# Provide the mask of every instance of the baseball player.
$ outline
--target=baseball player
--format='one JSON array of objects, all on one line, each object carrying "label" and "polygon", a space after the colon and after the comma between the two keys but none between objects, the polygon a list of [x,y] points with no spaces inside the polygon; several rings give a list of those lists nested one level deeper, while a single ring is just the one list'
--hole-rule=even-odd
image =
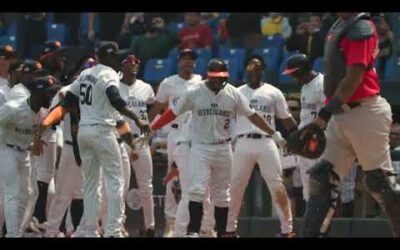
[{"label": "baseball player", "polygon": [[[246,114],[237,116],[235,131],[236,143],[233,158],[233,164],[230,194],[231,200],[229,207],[227,230],[226,236],[235,236],[237,228],[237,221],[245,189],[253,171],[255,164],[258,164],[261,173],[270,191],[272,201],[275,205],[281,224],[281,237],[294,237],[293,231],[291,207],[290,202],[282,177],[282,168],[279,150],[277,146],[269,134],[253,125],[249,120]],[[257,114],[265,120],[272,129],[275,129],[275,116],[280,120],[288,131],[296,129],[297,125],[289,112],[287,104],[282,92],[273,86],[267,83],[261,82],[261,78],[265,67],[264,61],[262,57],[256,55],[249,58],[246,68],[249,79],[248,83],[238,88],[238,91],[249,101],[251,106],[256,110]]]},{"label": "baseball player", "polygon": [[[165,219],[166,219],[163,237],[168,238],[173,237],[174,232],[175,228],[175,218],[177,203],[174,199],[174,195],[171,189],[171,184],[168,182],[166,182],[167,188],[165,193],[164,202],[164,207]],[[156,152],[161,154],[163,159],[165,159],[168,163],[168,152],[167,147],[168,139],[168,135],[172,128],[170,123],[154,133],[151,142],[151,146],[150,150],[153,157]],[[153,121],[154,123],[162,115],[158,114]],[[177,181],[177,177],[173,177],[172,181]],[[173,168],[168,167],[169,170]]]},{"label": "baseball player", "polygon": [[[324,64],[325,68],[324,79],[324,93],[327,98],[326,105],[322,108],[309,128],[316,125],[322,128],[326,128],[326,147],[318,163],[309,170],[310,176],[310,195],[305,215],[304,232],[306,237],[318,237],[327,235],[331,219],[334,214],[337,201],[337,187],[340,179],[346,176],[356,157],[357,158],[366,176],[366,184],[369,191],[385,212],[395,236],[400,237],[400,191],[394,180],[393,173],[394,172],[390,157],[389,140],[390,126],[392,122],[392,115],[391,108],[385,99],[380,96],[380,84],[374,65],[379,50],[377,31],[370,17],[364,13],[350,13],[337,13],[338,19],[330,28],[325,43]],[[302,132],[307,133],[307,125]]]},{"label": "baseball player", "polygon": [[[59,166],[56,176],[55,185],[56,183],[56,191],[55,196],[50,205],[45,226],[46,230],[46,237],[55,237],[59,235],[60,231],[60,226],[66,211],[70,204],[71,218],[75,231],[78,226],[83,212],[83,173],[80,167],[81,163],[80,155],[76,147],[77,120],[75,113],[71,113],[64,116],[62,132],[63,130],[64,145],[61,154]],[[82,70],[95,66],[94,58],[88,58],[84,58],[77,64],[78,70],[77,68],[74,78],[76,78]],[[62,88],[59,93],[60,98],[64,98],[71,85],[69,85]]]},{"label": "baseball player", "polygon": [[[146,133],[150,130],[148,125],[144,125],[121,97],[119,91],[119,78],[117,71],[120,66],[119,57],[121,52],[115,42],[104,41],[99,43],[96,52],[99,63],[94,67],[84,70],[71,86],[60,106],[52,111],[49,116],[61,116],[67,109],[78,105],[80,109],[80,118],[78,136],[78,143],[82,160],[82,167],[84,174],[84,213],[77,231],[87,237],[99,237],[97,220],[100,206],[100,168],[102,169],[107,185],[107,220],[105,224],[105,237],[122,237],[123,219],[124,212],[123,195],[124,186],[122,168],[120,147],[117,141],[115,129],[118,112],[133,119],[139,128]],[[40,137],[40,131],[46,127],[43,123],[37,136]],[[133,138],[129,136],[130,144],[133,148]]]},{"label": "baseball player", "polygon": [[15,100],[19,98],[22,98],[29,97],[30,93],[29,89],[31,86],[29,85],[33,82],[35,78],[43,75],[44,73],[43,67],[40,62],[34,60],[30,60],[28,59],[23,62],[21,70],[20,83],[15,84],[5,96],[6,101]]},{"label": "baseball player", "polygon": [[[316,117],[321,108],[324,106],[325,96],[323,90],[323,75],[312,70],[312,63],[306,54],[296,54],[288,58],[286,68],[283,73],[283,74],[292,76],[301,86],[301,108],[299,129],[312,122]],[[303,197],[307,202],[309,199],[309,176],[306,172],[319,161],[316,159],[308,159],[298,155],[301,179],[303,184]]]},{"label": "baseball player", "polygon": [[[189,222],[188,205],[189,200],[187,195],[192,172],[188,163],[189,147],[189,128],[191,120],[191,112],[186,112],[173,121],[171,130],[168,136],[168,147],[167,145],[169,166],[168,172],[170,172],[172,164],[175,163],[179,172],[179,179],[182,191],[182,197],[179,203],[176,211],[176,215],[174,236],[179,237],[185,236],[188,222]],[[197,57],[196,53],[189,49],[185,49],[179,52],[178,62],[179,74],[167,78],[161,83],[156,96],[156,101],[154,107],[150,112],[150,120],[154,117],[155,112],[159,112],[163,104],[169,103],[169,107],[175,106],[178,100],[190,89],[200,84],[202,79],[200,75],[193,74],[194,64]],[[205,212],[207,215],[205,218],[203,231],[212,231],[213,226],[211,212],[210,213],[211,206],[209,200]],[[174,182],[167,182],[167,192],[171,190],[171,184]]]},{"label": "baseball player", "polygon": [[227,66],[223,60],[217,59],[211,59],[208,65],[207,80],[198,86],[189,90],[185,96],[179,99],[177,105],[167,110],[156,123],[152,125],[152,129],[156,130],[174,119],[179,115],[188,111],[192,111],[192,120],[190,129],[191,147],[189,161],[193,166],[193,178],[190,184],[189,193],[189,205],[190,221],[188,227],[188,235],[198,238],[203,212],[203,202],[208,186],[210,186],[211,199],[215,205],[214,212],[217,234],[219,238],[225,233],[228,213],[229,199],[229,187],[231,176],[232,160],[231,133],[232,119],[238,114],[245,115],[257,126],[272,137],[280,146],[284,146],[285,140],[277,133],[257,114],[248,101],[236,88],[227,83],[228,75]]},{"label": "baseball player", "polygon": [[[14,85],[8,92],[5,96],[6,101],[8,101],[28,98],[31,94],[29,89],[31,89],[35,79],[40,76],[44,74],[43,68],[41,64],[37,61],[28,59],[24,61],[22,65],[20,79],[20,83]],[[36,178],[35,164],[33,162],[34,157],[31,153],[31,169],[29,170],[35,172],[35,174],[31,175],[32,179],[30,184],[29,191],[31,195],[29,201],[27,205],[26,213],[23,217],[22,221],[22,225],[23,231],[29,226],[31,221],[32,215],[38,194],[38,189],[36,183],[37,183]],[[43,112],[43,110],[40,111]]]},{"label": "baseball player", "polygon": [[[49,133],[44,138],[44,140],[47,144],[42,155],[33,158],[33,165],[36,170],[38,190],[38,197],[35,206],[32,219],[30,225],[33,230],[38,233],[44,233],[45,227],[43,223],[47,220],[46,216],[49,184],[54,177],[56,158],[56,128],[54,125]],[[65,58],[63,54],[64,48],[59,41],[46,41],[39,61],[43,65],[43,69],[46,73],[54,76],[59,80],[61,79],[61,75],[63,71]],[[43,110],[43,112],[48,112],[48,110]]]},{"label": "baseball player", "polygon": [[[15,58],[15,53],[13,49],[10,45],[8,45],[0,47],[0,106],[1,106],[6,102],[5,97],[6,93],[10,90],[9,78],[10,74],[9,75],[10,66],[12,62]],[[0,179],[0,237],[2,237],[3,233],[2,231],[4,223],[4,206],[3,185]]]},{"label": "baseball player", "polygon": [[[136,78],[138,72],[140,60],[133,55],[128,55],[122,63],[123,76],[120,87],[121,96],[136,113],[142,121],[148,123],[147,106],[153,104],[155,99],[155,95],[151,86],[141,80]],[[155,232],[154,229],[155,224],[154,211],[153,188],[152,183],[153,167],[149,144],[145,144],[134,151],[138,159],[132,159],[131,165],[134,170],[143,209],[145,229],[148,237],[153,237]],[[129,124],[134,138],[138,138],[140,134],[140,129],[131,121],[125,119]],[[125,146],[129,154],[131,150],[129,146]]]},{"label": "baseball player", "polygon": [[1,142],[0,149],[1,160],[0,165],[1,177],[4,184],[4,196],[7,233],[6,237],[22,237],[22,219],[24,215],[29,198],[29,184],[32,175],[35,175],[30,170],[30,154],[28,150],[31,142],[33,142],[35,131],[42,119],[40,111],[42,107],[46,108],[50,107],[51,100],[59,88],[54,77],[47,77],[36,80],[29,97],[8,101],[4,105],[0,107],[0,138]]}]

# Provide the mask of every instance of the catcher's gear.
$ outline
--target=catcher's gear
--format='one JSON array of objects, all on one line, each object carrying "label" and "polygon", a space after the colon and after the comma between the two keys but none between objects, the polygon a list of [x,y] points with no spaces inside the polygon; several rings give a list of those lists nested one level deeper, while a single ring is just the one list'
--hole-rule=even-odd
[{"label": "catcher's gear", "polygon": [[319,158],[325,149],[326,145],[326,138],[324,132],[317,124],[311,123],[303,128],[290,134],[287,139],[287,145],[288,151],[306,158],[313,159]]},{"label": "catcher's gear", "polygon": [[399,203],[400,199],[400,190],[399,186],[396,182],[393,173],[385,171],[381,169],[375,169],[377,170],[366,171],[364,172],[366,177],[365,182],[368,190],[374,198],[384,210],[386,213],[388,221],[392,228],[395,237],[400,237],[400,210],[397,204]]},{"label": "catcher's gear", "polygon": [[334,213],[337,205],[339,193],[339,186],[340,180],[338,175],[333,171],[333,166],[329,161],[322,160],[306,172],[310,175],[310,197],[308,201],[304,217],[305,218],[302,231],[304,237],[323,237],[327,236]]}]

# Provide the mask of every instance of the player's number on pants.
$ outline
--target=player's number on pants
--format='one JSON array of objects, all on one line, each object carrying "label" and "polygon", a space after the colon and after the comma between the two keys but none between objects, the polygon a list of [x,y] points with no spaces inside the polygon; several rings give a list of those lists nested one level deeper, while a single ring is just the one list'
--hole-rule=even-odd
[{"label": "player's number on pants", "polygon": [[87,85],[83,83],[80,86],[80,91],[81,101],[80,99],[81,104],[91,105],[92,103],[92,85]]},{"label": "player's number on pants", "polygon": [[273,116],[269,115],[264,114],[263,116],[265,120],[266,120],[269,125],[272,125],[272,117]]}]

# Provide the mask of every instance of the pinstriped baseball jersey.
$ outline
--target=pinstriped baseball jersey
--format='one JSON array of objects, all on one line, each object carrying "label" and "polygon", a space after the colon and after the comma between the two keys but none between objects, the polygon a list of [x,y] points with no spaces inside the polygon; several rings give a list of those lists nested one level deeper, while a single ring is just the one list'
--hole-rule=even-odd
[{"label": "pinstriped baseball jersey", "polygon": [[[184,96],[190,88],[197,86],[202,82],[202,76],[195,74],[193,74],[191,79],[187,80],[187,81],[178,75],[174,75],[167,78],[162,81],[159,88],[156,96],[156,100],[161,103],[165,103],[168,102],[170,108],[175,106],[179,98]],[[189,140],[188,135],[189,126],[190,120],[190,113],[189,112],[180,115],[171,123],[175,123],[179,125],[179,135],[176,139],[176,142]]]},{"label": "pinstriped baseball jersey", "polygon": [[8,80],[4,78],[0,77],[0,105],[4,104],[6,101],[5,96],[10,90],[10,88],[8,84]]},{"label": "pinstriped baseball jersey", "polygon": [[303,85],[301,89],[301,108],[299,129],[303,128],[306,125],[312,122],[316,117],[319,111],[324,105],[325,96],[323,90],[323,74],[319,73],[313,80],[308,83]]},{"label": "pinstriped baseball jersey", "polygon": [[30,96],[30,91],[21,83],[19,83],[12,87],[8,93],[7,92],[6,97],[5,95],[6,101],[13,100],[20,98],[25,98]]},{"label": "pinstriped baseball jersey", "polygon": [[[121,96],[135,112],[138,116],[140,120],[148,122],[147,106],[145,105],[153,104],[155,99],[155,95],[153,90],[151,86],[147,83],[146,83],[141,80],[137,79],[133,85],[129,86],[121,82],[120,87],[120,92]],[[129,123],[132,133],[140,134],[140,130],[132,120],[126,117],[123,118]]]},{"label": "pinstriped baseball jersey", "polygon": [[[244,95],[250,103],[251,107],[253,107],[260,116],[263,117],[271,128],[275,129],[275,117],[282,119],[286,119],[291,117],[291,114],[289,113],[287,104],[285,99],[281,91],[275,87],[267,83],[261,83],[261,85],[259,88],[255,89],[250,88],[247,84],[242,86],[238,88],[238,91]],[[263,131],[254,125],[244,116],[238,116],[235,128],[235,135],[251,133],[268,134]]]},{"label": "pinstriped baseball jersey", "polygon": [[119,114],[111,104],[106,94],[106,89],[111,86],[115,86],[119,89],[119,77],[116,71],[110,67],[100,64],[99,64],[91,68],[84,70],[72,84],[69,91],[79,98],[79,104],[81,115],[79,126],[97,124],[102,124],[109,125],[114,127],[119,116]]},{"label": "pinstriped baseball jersey", "polygon": [[172,108],[173,112],[178,115],[188,111],[192,111],[192,121],[190,129],[190,134],[191,138],[194,142],[207,143],[217,143],[229,139],[231,136],[230,126],[232,126],[232,121],[237,113],[244,116],[248,116],[253,115],[255,111],[250,105],[247,99],[233,86],[228,84],[216,94],[207,87],[205,83],[203,83],[199,86],[189,90],[186,96],[178,100],[176,106]]},{"label": "pinstriped baseball jersey", "polygon": [[1,143],[6,144],[10,144],[18,146],[22,148],[26,148],[33,140],[38,124],[42,121],[43,117],[40,112],[36,113],[32,110],[28,103],[27,99],[21,99],[14,100],[7,102],[0,107],[0,139]]},{"label": "pinstriped baseball jersey", "polygon": [[[71,130],[71,126],[70,115],[68,112],[64,117],[63,125],[62,129],[63,133],[63,137],[64,141],[72,141]],[[59,93],[63,94],[65,96],[67,91],[69,90],[71,85],[67,85],[60,89]],[[59,100],[59,96],[57,94],[57,99]],[[56,98],[56,97],[54,98],[55,100]]]}]

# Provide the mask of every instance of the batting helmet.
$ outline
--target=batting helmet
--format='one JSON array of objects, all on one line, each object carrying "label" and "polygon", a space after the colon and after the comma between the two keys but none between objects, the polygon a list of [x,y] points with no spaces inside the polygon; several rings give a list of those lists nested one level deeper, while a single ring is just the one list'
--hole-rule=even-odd
[{"label": "batting helmet", "polygon": [[211,59],[208,64],[207,69],[207,75],[210,77],[229,77],[228,68],[227,64],[221,59]]},{"label": "batting helmet", "polygon": [[287,59],[286,67],[282,74],[287,75],[291,75],[295,74],[300,76],[312,70],[312,64],[310,60],[307,55],[299,53],[300,54],[295,54],[291,56]]}]

